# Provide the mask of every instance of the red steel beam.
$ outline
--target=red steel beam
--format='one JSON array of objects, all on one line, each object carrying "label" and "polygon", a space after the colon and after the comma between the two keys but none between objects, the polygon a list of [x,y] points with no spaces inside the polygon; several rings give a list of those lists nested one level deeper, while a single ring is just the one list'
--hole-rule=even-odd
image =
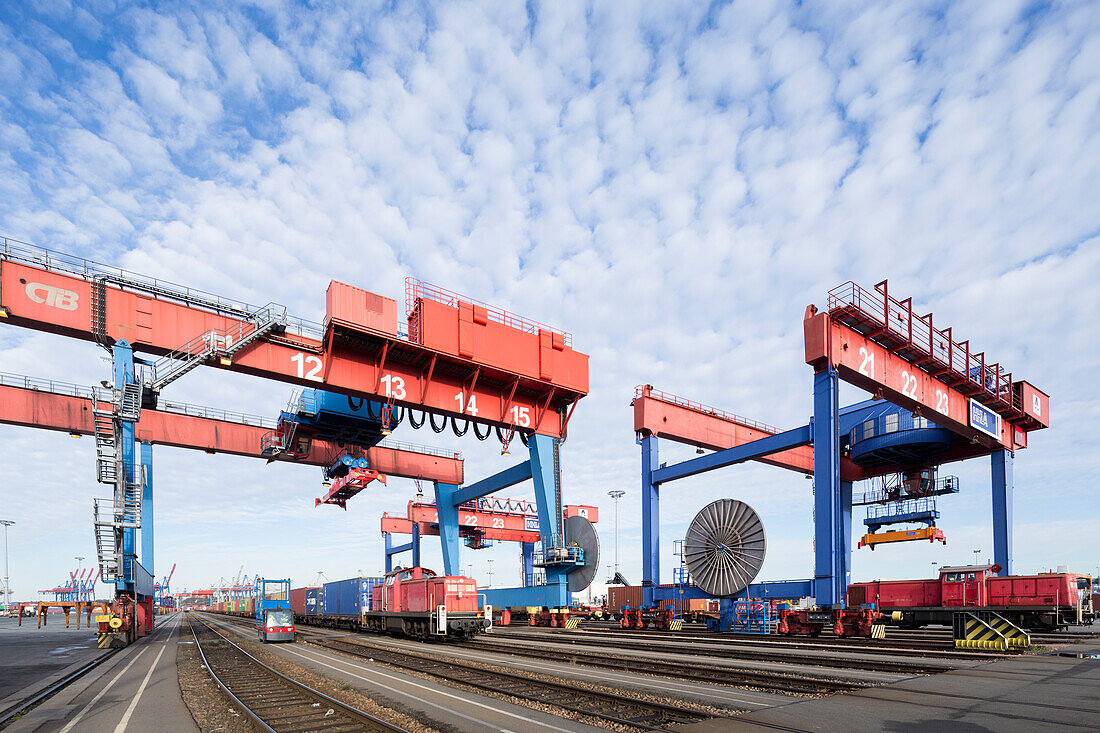
[{"label": "red steel beam", "polygon": [[[500,541],[523,542],[540,542],[537,515],[481,510],[459,507],[458,516],[460,536],[476,531],[487,539]],[[399,517],[383,513],[381,520],[381,532],[393,534],[412,534],[414,524],[418,524],[422,535],[435,536],[439,535],[437,510],[435,504],[411,501],[408,505],[406,517]],[[583,515],[595,522],[597,514],[594,507],[569,505],[563,508],[566,517],[583,510]],[[534,523],[534,529],[528,529],[528,520]]]},{"label": "red steel beam", "polygon": [[985,448],[985,452],[1004,448],[1015,450],[1026,446],[1026,433],[1004,417],[1000,421],[1000,437],[995,439],[969,425],[970,410],[969,397],[848,326],[831,318],[827,312],[818,313],[813,306],[808,306],[804,323],[806,362],[819,371],[829,366],[835,367],[841,379],[914,413],[927,418]]},{"label": "red steel beam", "polygon": [[[259,458],[261,437],[270,430],[264,427],[143,408],[135,431],[137,440],[159,445]],[[94,434],[90,400],[86,398],[4,385],[0,385],[0,423],[60,431],[82,435]],[[436,481],[457,485],[464,482],[464,464],[461,458],[445,457],[381,447],[375,447],[364,452],[373,470],[391,476]],[[309,456],[293,462],[311,465],[330,465],[345,449],[325,441],[313,441]]]},{"label": "red steel beam", "polygon": [[[755,427],[701,406],[693,407],[653,396],[653,390],[645,386],[634,399],[634,431],[643,436],[654,436],[710,450],[723,450],[752,442],[775,434],[762,426]],[[813,475],[813,446],[803,446],[755,459],[760,462],[808,475]],[[846,482],[863,478],[863,471],[845,457],[842,461],[842,476]]]},{"label": "red steel beam", "polygon": [[[374,323],[349,323],[345,317],[327,321],[322,340],[286,332],[275,340],[257,340],[236,353],[228,365],[212,358],[209,365],[306,387],[320,387],[352,396],[384,399],[403,406],[465,418],[504,428],[528,429],[543,434],[560,435],[564,426],[562,411],[588,392],[588,358],[549,332],[530,333],[477,318],[478,314],[461,302],[454,307],[426,300],[422,315],[431,347],[400,338]],[[0,312],[10,324],[92,341],[92,276],[59,271],[0,256]],[[126,290],[108,282],[104,288],[107,338],[127,341],[139,351],[164,355],[206,333],[227,334],[239,329],[245,320],[184,303],[134,286]],[[481,373],[471,387],[470,374]],[[455,338],[447,338],[453,326]],[[549,401],[554,409],[543,409]]]}]

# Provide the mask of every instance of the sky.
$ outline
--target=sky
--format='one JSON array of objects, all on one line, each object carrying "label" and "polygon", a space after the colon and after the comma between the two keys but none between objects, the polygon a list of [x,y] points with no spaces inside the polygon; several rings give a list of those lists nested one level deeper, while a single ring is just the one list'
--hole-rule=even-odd
[{"label": "sky", "polygon": [[[807,304],[824,306],[829,289],[851,280],[869,288],[882,280],[956,335],[1051,395],[1052,428],[1034,433],[1015,459],[1014,536],[1016,569],[1096,572],[1100,562],[1096,386],[1100,261],[1100,7],[1090,2],[496,2],[303,4],[273,1],[216,3],[25,2],[0,5],[0,234],[252,303],[281,302],[299,317],[322,320],[326,284],[334,278],[401,301],[405,276],[416,277],[571,332],[577,349],[590,355],[591,392],[577,407],[562,454],[565,502],[598,505],[605,565],[616,549],[613,488],[627,492],[618,506],[620,570],[634,584],[640,579],[640,453],[633,434],[630,398],[641,383],[784,428],[805,424],[811,412],[812,371],[804,362],[801,322]],[[417,487],[405,479],[370,488],[343,510],[312,505],[321,492],[319,469],[167,448],[155,448],[156,576],[177,565],[172,589],[202,587],[239,573],[292,578],[296,585],[382,571],[381,513],[402,513]],[[13,596],[27,601],[94,559],[91,499],[108,493],[95,482],[92,439],[0,425],[0,518],[7,518]],[[666,485],[661,513],[661,563],[670,581],[674,546],[699,508],[718,498],[739,498],[756,508],[766,527],[769,551],[759,579],[804,578],[812,573],[812,484],[799,475],[754,463]],[[853,551],[853,579],[925,577],[939,564],[989,560],[992,546],[989,460],[946,466],[962,492],[939,503],[947,546],[912,543]],[[0,371],[88,385],[109,377],[107,354],[94,345],[0,324]],[[201,368],[168,387],[166,398],[275,417],[288,400],[290,386]],[[490,446],[404,427],[394,437],[463,451],[468,478],[490,475],[511,462]],[[463,570],[499,587],[519,580],[519,548],[507,545],[462,555]],[[437,541],[427,538],[423,564],[442,570]],[[693,457],[693,449],[664,444],[662,461]],[[842,405],[867,397],[846,386]]]}]

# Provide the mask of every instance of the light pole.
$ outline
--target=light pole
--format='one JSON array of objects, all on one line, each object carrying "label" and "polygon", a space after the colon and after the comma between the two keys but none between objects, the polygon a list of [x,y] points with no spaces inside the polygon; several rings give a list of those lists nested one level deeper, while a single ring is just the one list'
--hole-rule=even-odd
[{"label": "light pole", "polygon": [[79,574],[82,567],[82,560],[85,559],[85,556],[74,556],[74,557],[78,562],[78,574]]},{"label": "light pole", "polygon": [[11,595],[10,584],[10,578],[8,570],[8,544],[7,540],[8,534],[8,527],[16,523],[11,520],[6,520],[0,519],[0,523],[4,528],[4,579],[5,601],[5,607],[10,606],[10,599]]},{"label": "light pole", "polygon": [[492,567],[493,559],[489,558],[487,561],[488,565],[488,587],[492,587],[492,578],[493,574]]},{"label": "light pole", "polygon": [[979,559],[980,549],[974,549],[973,552],[975,556],[975,560],[974,564],[976,565],[980,564]]},{"label": "light pole", "polygon": [[618,535],[618,507],[619,499],[627,493],[622,490],[612,490],[608,492],[609,496],[614,499],[615,505],[615,574],[618,575],[619,571],[619,558]]},{"label": "light pole", "polygon": [[934,576],[936,573],[936,568],[938,567],[939,563],[935,561],[932,561],[931,563]]}]

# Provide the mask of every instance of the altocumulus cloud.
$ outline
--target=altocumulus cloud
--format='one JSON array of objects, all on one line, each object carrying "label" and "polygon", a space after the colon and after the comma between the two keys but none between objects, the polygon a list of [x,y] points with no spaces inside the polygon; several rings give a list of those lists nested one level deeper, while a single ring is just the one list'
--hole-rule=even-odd
[{"label": "altocumulus cloud", "polygon": [[[610,551],[610,488],[627,488],[620,517],[623,570],[638,578],[638,460],[628,406],[633,385],[645,382],[781,426],[802,423],[810,413],[810,373],[801,360],[801,311],[845,279],[870,285],[884,278],[987,353],[1054,395],[1054,429],[1035,436],[1016,462],[1017,559],[1021,570],[1096,563],[1096,454],[1084,437],[1100,415],[1094,380],[1100,217],[1093,190],[1100,174],[1100,11],[1092,3],[423,3],[352,3],[319,9],[278,2],[108,10],[57,2],[0,9],[0,231],[15,237],[259,304],[275,299],[303,317],[320,318],[326,281],[336,278],[398,298],[404,275],[413,275],[565,328],[592,358],[592,392],[577,411],[565,452],[566,500],[600,504],[606,559]],[[157,450],[158,566],[181,560],[176,586],[204,584],[238,569],[305,580],[322,570],[331,578],[381,568],[378,513],[401,510],[414,487],[398,480],[342,512],[310,507],[319,489],[316,470]],[[14,589],[23,598],[61,578],[74,555],[92,555],[89,497],[96,495],[91,443],[5,426],[2,458],[4,514],[20,522],[12,529]],[[668,568],[674,539],[701,505],[722,495],[746,499],[762,512],[772,542],[767,577],[804,577],[810,567],[810,483],[767,467],[744,466],[667,487],[661,549]],[[903,547],[856,553],[856,577],[915,575],[990,547],[987,464],[957,465],[964,493],[941,503],[949,548]],[[100,350],[5,327],[0,330],[1,370],[92,384],[107,375]],[[242,377],[197,371],[171,387],[174,398],[273,416],[290,390]],[[516,548],[496,548],[463,557],[481,577],[495,558],[495,582],[517,578]],[[452,440],[475,477],[505,465],[490,448]]]}]

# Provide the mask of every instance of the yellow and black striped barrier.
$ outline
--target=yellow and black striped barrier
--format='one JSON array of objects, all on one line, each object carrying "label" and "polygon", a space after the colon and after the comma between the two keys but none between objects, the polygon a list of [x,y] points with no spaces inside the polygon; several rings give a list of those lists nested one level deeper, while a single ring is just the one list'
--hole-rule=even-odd
[{"label": "yellow and black striped barrier", "polygon": [[684,623],[682,619],[675,619],[670,622],[669,629],[671,631],[681,631]]},{"label": "yellow and black striped barrier", "polygon": [[871,629],[871,639],[886,639],[886,628],[885,624],[872,624]]},{"label": "yellow and black striped barrier", "polygon": [[576,618],[565,619],[564,626],[565,629],[577,629],[580,623],[580,619]]},{"label": "yellow and black striped barrier", "polygon": [[101,649],[107,648],[107,647],[110,642],[110,637],[113,635],[109,633],[99,633],[97,636],[97,647]]},{"label": "yellow and black striped barrier", "polygon": [[985,611],[975,612],[956,612],[953,619],[954,644],[956,649],[978,649],[1006,651],[1011,648],[1030,648],[1030,635],[1025,631],[995,612]]}]

